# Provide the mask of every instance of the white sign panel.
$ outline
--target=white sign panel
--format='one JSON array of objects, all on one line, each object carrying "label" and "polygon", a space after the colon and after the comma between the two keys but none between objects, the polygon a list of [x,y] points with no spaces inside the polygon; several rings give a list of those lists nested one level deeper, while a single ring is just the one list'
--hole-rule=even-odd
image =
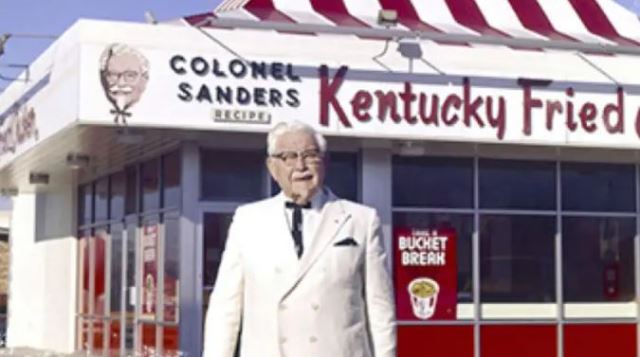
[{"label": "white sign panel", "polygon": [[358,70],[347,65],[331,69],[322,65],[313,68],[262,58],[238,58],[226,53],[199,52],[152,48],[136,48],[121,43],[83,46],[80,121],[123,125],[185,128],[215,130],[265,131],[279,121],[296,119],[307,122],[327,134],[369,137],[559,145],[618,147],[640,147],[640,96],[612,86],[608,89],[589,90],[589,85],[575,87],[554,85],[547,88],[536,82],[519,82],[502,79],[500,86],[487,84],[487,80],[480,77],[458,77],[445,84],[424,75],[409,76],[405,73],[395,76],[388,73]]}]

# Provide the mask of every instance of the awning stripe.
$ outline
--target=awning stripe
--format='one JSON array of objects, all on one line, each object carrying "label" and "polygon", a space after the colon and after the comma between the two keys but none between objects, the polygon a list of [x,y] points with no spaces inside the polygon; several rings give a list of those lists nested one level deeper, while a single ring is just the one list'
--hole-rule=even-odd
[{"label": "awning stripe", "polygon": [[[380,0],[383,9],[393,10],[397,10],[399,23],[405,26],[409,29],[417,31],[430,32],[442,33],[442,31],[426,23],[420,19],[413,5],[410,0]],[[460,45],[467,46],[469,44],[442,41],[435,41],[438,43],[453,45]]]},{"label": "awning stripe", "polygon": [[613,26],[599,5],[593,0],[568,0],[588,30],[595,34],[608,39],[622,45],[632,46],[636,46],[640,45],[638,42],[621,36],[620,35]]},{"label": "awning stripe", "polygon": [[317,12],[321,14],[336,24],[340,26],[365,27],[369,27],[367,24],[351,15],[347,10],[346,6],[342,0],[311,0],[312,7]]},{"label": "awning stripe", "polygon": [[456,21],[461,24],[481,34],[502,37],[511,37],[505,33],[490,26],[481,12],[474,0],[446,0],[447,5]]},{"label": "awning stripe", "polygon": [[276,9],[272,1],[273,0],[251,0],[243,6],[244,8],[259,19],[265,21],[272,21],[281,22],[294,23],[295,21],[285,14]]},{"label": "awning stripe", "polygon": [[[376,17],[380,9],[389,9],[398,11],[398,29],[405,28],[423,33],[479,36],[523,40],[529,39],[578,42],[611,46],[640,47],[640,22],[635,15],[612,0],[226,0],[216,9],[221,18],[234,17],[234,13],[244,12],[246,16],[255,17],[257,21],[273,21],[294,24],[324,24],[341,27],[378,28]],[[445,40],[437,39],[442,43],[453,44]]]},{"label": "awning stripe", "polygon": [[587,29],[571,5],[568,0],[537,0],[540,5],[543,9],[546,15],[558,30],[571,36],[583,42],[590,43],[598,43],[615,44],[615,43],[601,36],[594,34]]},{"label": "awning stripe", "polygon": [[576,39],[557,31],[552,24],[537,1],[538,0],[509,0],[509,2],[523,26],[528,29],[553,40],[561,40],[576,41]]},{"label": "awning stripe", "polygon": [[524,27],[510,4],[507,0],[474,0],[483,14],[488,24],[494,28],[497,28],[513,37],[520,38],[526,38],[540,40],[546,39],[546,37],[539,34]]}]

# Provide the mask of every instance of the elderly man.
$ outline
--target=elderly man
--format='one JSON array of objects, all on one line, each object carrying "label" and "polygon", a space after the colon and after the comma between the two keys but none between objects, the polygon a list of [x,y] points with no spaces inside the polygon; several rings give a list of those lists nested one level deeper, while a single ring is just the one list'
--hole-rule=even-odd
[{"label": "elderly man", "polygon": [[113,115],[115,113],[114,120],[117,124],[120,119],[126,124],[126,117],[131,115],[128,111],[133,105],[139,101],[146,87],[149,77],[149,62],[141,53],[133,48],[123,44],[111,44],[103,52],[100,59],[100,70],[102,85],[108,100],[114,105]]},{"label": "elderly man", "polygon": [[395,316],[392,289],[386,263],[387,255],[383,246],[378,216],[374,209],[338,198],[324,186],[326,142],[322,136],[304,123],[279,123],[269,134],[267,140],[268,150],[267,167],[281,189],[281,193],[274,197],[239,207],[234,216],[206,317],[204,343],[204,357],[233,357],[241,325],[240,357],[395,357],[396,351]]}]

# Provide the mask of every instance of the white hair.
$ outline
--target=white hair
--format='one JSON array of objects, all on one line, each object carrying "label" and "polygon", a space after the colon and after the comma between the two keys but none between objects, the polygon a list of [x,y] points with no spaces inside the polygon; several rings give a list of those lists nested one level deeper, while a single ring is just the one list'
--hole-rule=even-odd
[{"label": "white hair", "polygon": [[137,50],[125,44],[113,43],[108,46],[102,53],[100,59],[100,70],[104,72],[107,68],[108,61],[113,57],[125,54],[131,54],[140,60],[141,71],[143,75],[147,75],[149,68],[149,62],[147,58],[141,53]]},{"label": "white hair", "polygon": [[326,140],[323,135],[318,132],[312,127],[307,124],[297,121],[293,121],[289,122],[281,122],[271,129],[267,137],[267,154],[270,156],[276,154],[276,147],[277,141],[282,135],[286,133],[302,131],[312,136],[321,153],[325,154],[327,147]]}]

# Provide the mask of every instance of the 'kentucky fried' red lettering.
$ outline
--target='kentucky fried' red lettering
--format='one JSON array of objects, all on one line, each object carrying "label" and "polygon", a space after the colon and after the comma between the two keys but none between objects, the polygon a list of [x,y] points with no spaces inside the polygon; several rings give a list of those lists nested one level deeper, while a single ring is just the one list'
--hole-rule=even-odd
[{"label": "'kentucky fried' red lettering", "polygon": [[[473,95],[471,83],[466,77],[463,81],[462,93],[458,94],[441,95],[436,93],[414,92],[411,82],[404,82],[402,90],[397,91],[391,90],[387,91],[376,90],[372,92],[362,89],[357,91],[348,101],[351,110],[347,111],[337,96],[345,79],[348,68],[344,65],[337,70],[333,78],[329,78],[329,71],[327,66],[321,66],[319,70],[320,84],[320,125],[329,126],[330,114],[334,114],[339,123],[348,128],[353,126],[351,119],[363,123],[378,119],[379,123],[389,121],[396,124],[404,124],[415,125],[419,123],[429,126],[440,126],[440,122],[446,126],[462,125],[469,128],[477,128],[481,129],[488,126],[495,130],[498,139],[503,139],[506,128],[506,100],[500,95],[497,99],[490,96],[481,96]],[[346,116],[347,112],[352,113],[351,117]]]},{"label": "'kentucky fried' red lettering", "polygon": [[[548,100],[544,101],[533,96],[531,85],[523,85],[523,92],[524,117],[523,128],[523,133],[527,136],[532,135],[532,118],[534,111],[540,109],[544,113],[545,123],[545,127],[547,131],[552,131],[557,122],[564,124],[565,128],[570,132],[574,132],[578,130],[582,130],[588,133],[595,133],[599,127],[604,127],[607,133],[612,134],[624,134],[624,94],[622,88],[618,88],[616,92],[616,102],[607,104],[602,108],[598,108],[597,104],[587,101],[580,104],[574,103],[575,91],[571,86],[564,91],[565,96],[565,100]],[[639,137],[640,135],[640,126],[636,124]]]}]

